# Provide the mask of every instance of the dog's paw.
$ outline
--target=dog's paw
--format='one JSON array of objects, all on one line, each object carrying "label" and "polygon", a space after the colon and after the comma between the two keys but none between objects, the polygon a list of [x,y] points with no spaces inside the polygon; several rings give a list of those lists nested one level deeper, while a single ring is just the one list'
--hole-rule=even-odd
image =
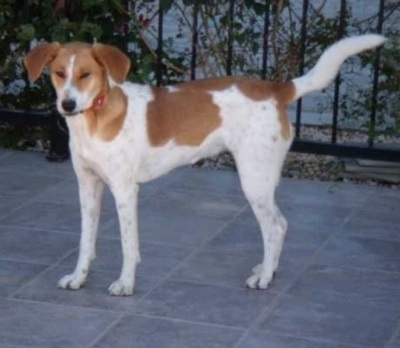
[{"label": "dog's paw", "polygon": [[110,295],[117,296],[129,296],[133,294],[133,292],[134,284],[129,283],[129,284],[120,279],[118,279],[109,286],[108,290]]},{"label": "dog's paw", "polygon": [[71,273],[71,274],[66,275],[59,280],[58,283],[58,287],[62,289],[66,289],[77,290],[81,288],[84,283],[86,279],[84,276],[80,276],[75,273]]},{"label": "dog's paw", "polygon": [[267,289],[273,277],[273,272],[270,272],[265,270],[263,265],[259,264],[252,269],[252,273],[253,273],[246,281],[246,286],[251,289]]}]

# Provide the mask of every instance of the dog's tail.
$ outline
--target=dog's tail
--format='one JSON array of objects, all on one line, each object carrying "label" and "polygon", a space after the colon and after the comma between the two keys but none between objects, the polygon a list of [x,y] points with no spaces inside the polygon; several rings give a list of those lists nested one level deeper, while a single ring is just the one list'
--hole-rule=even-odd
[{"label": "dog's tail", "polygon": [[374,48],[383,44],[386,39],[383,36],[375,34],[366,34],[366,35],[351,37],[343,39],[329,47],[322,55],[317,62],[313,69],[303,76],[293,79],[292,82],[295,87],[295,93],[291,100],[292,101],[297,100],[307,93],[320,90],[326,87],[338,74],[341,64],[349,57],[365,50]]}]

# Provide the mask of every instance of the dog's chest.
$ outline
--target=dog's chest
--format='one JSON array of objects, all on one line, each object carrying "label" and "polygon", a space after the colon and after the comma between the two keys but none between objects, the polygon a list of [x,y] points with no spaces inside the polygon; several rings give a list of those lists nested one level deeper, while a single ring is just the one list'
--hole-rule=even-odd
[{"label": "dog's chest", "polygon": [[84,118],[79,116],[67,120],[68,126],[70,130],[70,148],[74,159],[85,166],[84,167],[89,168],[106,181],[112,170],[112,168],[115,168],[117,163],[124,161],[119,157],[122,157],[115,145],[108,144],[97,139],[89,134]]},{"label": "dog's chest", "polygon": [[[83,141],[76,141],[75,144],[71,144],[71,150],[74,151],[75,155],[79,160],[85,167],[89,168],[104,180],[108,182],[108,178],[112,167],[114,166],[110,161],[111,156],[101,151],[98,146],[93,146],[93,144],[87,143]],[[117,160],[114,157],[113,161]]]}]

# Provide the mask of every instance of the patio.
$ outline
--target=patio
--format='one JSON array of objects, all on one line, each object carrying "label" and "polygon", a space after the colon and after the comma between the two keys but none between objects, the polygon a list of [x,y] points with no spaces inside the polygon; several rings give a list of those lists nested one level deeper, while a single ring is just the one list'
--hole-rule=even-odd
[{"label": "patio", "polygon": [[70,161],[62,163],[48,163],[40,153],[0,151],[0,348],[94,347],[175,348],[301,348],[400,347],[400,191],[372,186],[283,179],[277,194],[279,204],[290,224],[278,273],[270,288],[264,292],[245,289],[244,282],[261,257],[261,236],[253,216],[241,192],[237,176],[231,172],[183,168],[143,186],[140,193],[139,216],[142,262],[139,267],[135,293],[133,297],[118,298],[107,295],[107,287],[119,275],[121,256],[117,219],[112,196],[107,192],[104,198],[97,254],[88,283],[81,291],[57,290],[56,281],[73,268],[76,260],[80,225],[77,186]]}]

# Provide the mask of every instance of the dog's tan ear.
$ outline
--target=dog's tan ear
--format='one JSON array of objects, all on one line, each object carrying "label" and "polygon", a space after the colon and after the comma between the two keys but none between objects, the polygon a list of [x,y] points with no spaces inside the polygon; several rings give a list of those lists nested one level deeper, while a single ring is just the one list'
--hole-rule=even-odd
[{"label": "dog's tan ear", "polygon": [[46,43],[40,44],[35,47],[25,56],[24,60],[24,64],[26,68],[28,73],[28,77],[31,82],[33,82],[38,79],[46,65],[52,61],[56,56],[61,45],[57,42],[52,43]]},{"label": "dog's tan ear", "polygon": [[124,81],[129,71],[130,67],[130,61],[128,57],[117,48],[113,46],[109,45],[96,43],[92,47],[92,53],[96,60],[103,66],[114,81],[120,84]]}]

